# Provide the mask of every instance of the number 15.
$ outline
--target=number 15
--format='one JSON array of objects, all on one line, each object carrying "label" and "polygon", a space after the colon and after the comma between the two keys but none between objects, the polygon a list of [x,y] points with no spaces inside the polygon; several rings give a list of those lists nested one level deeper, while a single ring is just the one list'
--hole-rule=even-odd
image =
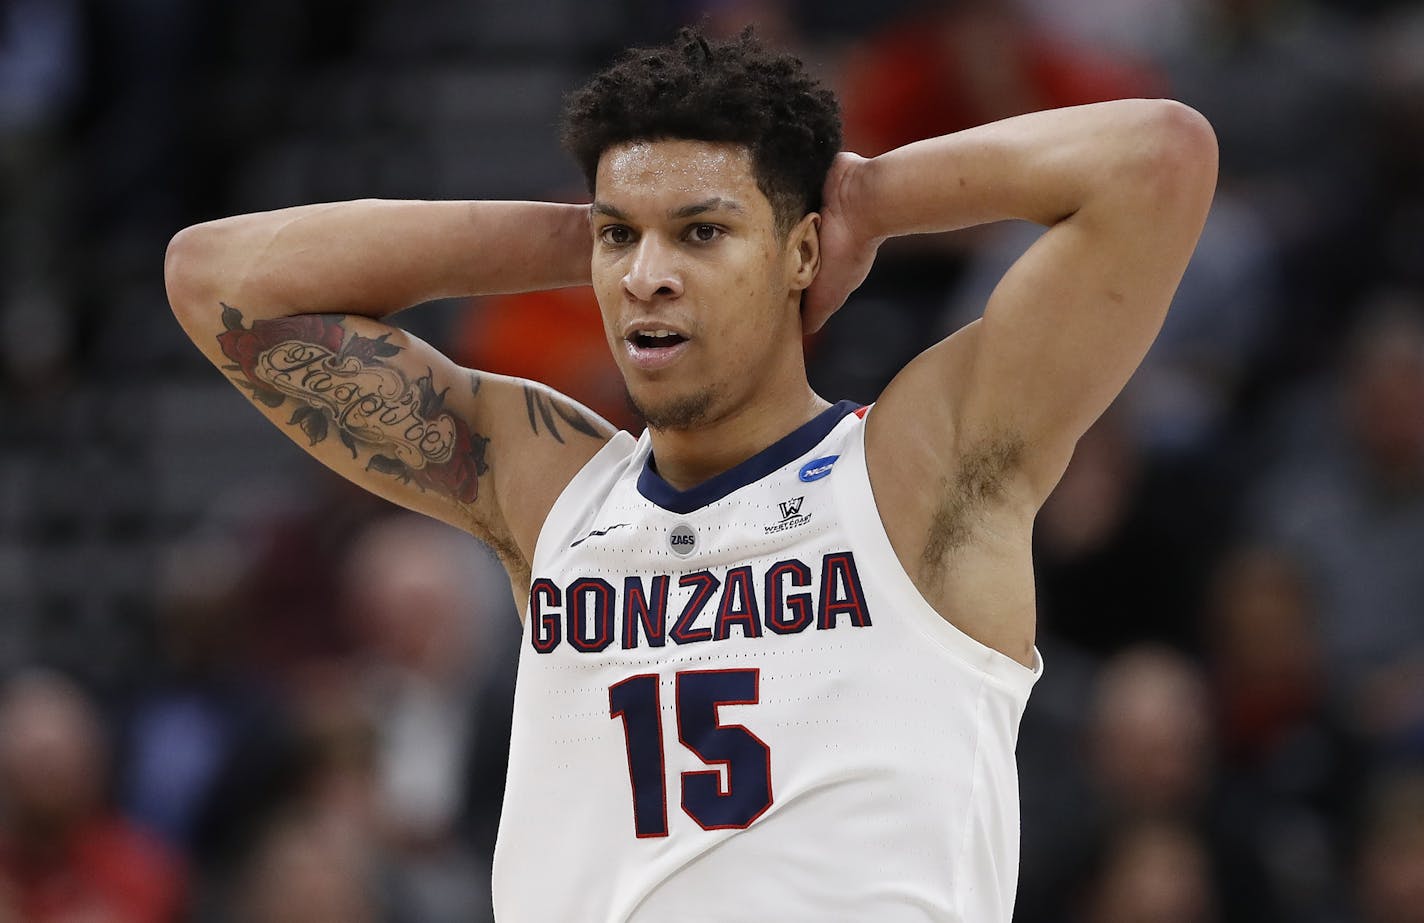
[{"label": "number 15", "polygon": [[[675,701],[679,742],[708,766],[726,766],[726,788],[723,792],[722,773],[716,769],[687,771],[681,774],[682,804],[683,811],[705,830],[745,829],[773,804],[769,747],[742,724],[720,724],[719,706],[755,704],[759,701],[759,669],[681,671],[675,674]],[[644,838],[668,835],[666,781],[658,674],[638,674],[609,688],[610,718],[622,718],[632,793],[636,837]]]}]

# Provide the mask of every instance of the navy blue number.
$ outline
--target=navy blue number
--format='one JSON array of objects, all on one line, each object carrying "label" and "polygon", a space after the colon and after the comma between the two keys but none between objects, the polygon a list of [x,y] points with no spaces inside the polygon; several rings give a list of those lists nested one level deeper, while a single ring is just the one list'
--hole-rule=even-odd
[{"label": "navy blue number", "polygon": [[763,814],[772,803],[769,747],[743,725],[721,725],[718,708],[722,705],[754,704],[759,701],[759,671],[755,669],[680,672],[675,676],[679,741],[708,765],[725,767],[725,791],[722,772],[716,769],[682,773],[682,809],[704,829],[744,829]]},{"label": "navy blue number", "polygon": [[[719,707],[723,705],[754,704],[759,701],[759,670],[753,669],[678,672],[675,677],[675,697],[679,741],[707,765],[723,767],[682,773],[682,810],[704,829],[745,829],[773,804],[769,746],[742,725],[720,723]],[[659,709],[658,677],[642,673],[610,687],[610,716],[623,719],[634,805],[635,830],[638,837],[667,836],[665,768]]]},{"label": "navy blue number", "polygon": [[667,836],[666,793],[659,697],[659,677],[655,674],[640,674],[609,687],[611,717],[623,719],[628,764],[632,790],[636,836],[640,838]]}]

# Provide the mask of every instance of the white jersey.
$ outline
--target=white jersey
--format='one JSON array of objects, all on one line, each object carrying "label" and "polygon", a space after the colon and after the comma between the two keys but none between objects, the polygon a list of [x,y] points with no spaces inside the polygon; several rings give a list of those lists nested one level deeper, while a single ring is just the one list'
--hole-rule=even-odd
[{"label": "white jersey", "polygon": [[682,493],[656,475],[649,440],[620,433],[581,470],[555,503],[538,539],[517,681],[508,781],[494,865],[494,903],[500,923],[762,921],[1007,922],[1011,917],[1018,868],[1019,822],[1015,743],[1020,717],[1038,673],[958,632],[928,605],[897,561],[873,502],[863,449],[864,411],[843,401],[744,463]]}]

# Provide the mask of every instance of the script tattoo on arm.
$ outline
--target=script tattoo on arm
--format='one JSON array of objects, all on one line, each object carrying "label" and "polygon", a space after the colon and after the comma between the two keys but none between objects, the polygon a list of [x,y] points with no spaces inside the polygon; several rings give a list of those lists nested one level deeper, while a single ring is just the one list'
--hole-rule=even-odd
[{"label": "script tattoo on arm", "polygon": [[565,441],[556,422],[556,417],[573,430],[584,435],[597,438],[599,434],[596,428],[576,409],[559,400],[552,399],[544,392],[526,383],[524,390],[529,423],[532,430],[536,436],[541,433],[540,423],[546,432],[562,445]]},{"label": "script tattoo on arm", "polygon": [[403,349],[388,342],[388,334],[377,338],[349,334],[338,315],[307,315],[255,320],[247,327],[239,310],[224,303],[221,317],[225,331],[216,338],[223,353],[232,363],[223,367],[236,385],[249,392],[254,400],[270,408],[295,407],[287,425],[299,427],[313,447],[327,439],[333,427],[355,460],[360,446],[372,452],[365,467],[470,505],[478,495],[478,478],[490,470],[486,455],[489,439],[471,431],[465,421],[444,409],[446,390],[436,391],[430,371],[412,381],[402,370],[383,361],[399,355]]}]

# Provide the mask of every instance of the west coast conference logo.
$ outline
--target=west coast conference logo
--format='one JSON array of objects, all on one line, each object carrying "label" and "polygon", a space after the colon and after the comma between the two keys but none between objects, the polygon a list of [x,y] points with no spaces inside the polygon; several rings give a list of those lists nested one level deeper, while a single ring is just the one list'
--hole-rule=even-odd
[{"label": "west coast conference logo", "polygon": [[765,534],[773,534],[803,525],[811,519],[811,513],[801,514],[804,496],[800,496],[791,499],[780,501],[779,506],[781,517],[780,521],[771,525],[764,526]]}]

